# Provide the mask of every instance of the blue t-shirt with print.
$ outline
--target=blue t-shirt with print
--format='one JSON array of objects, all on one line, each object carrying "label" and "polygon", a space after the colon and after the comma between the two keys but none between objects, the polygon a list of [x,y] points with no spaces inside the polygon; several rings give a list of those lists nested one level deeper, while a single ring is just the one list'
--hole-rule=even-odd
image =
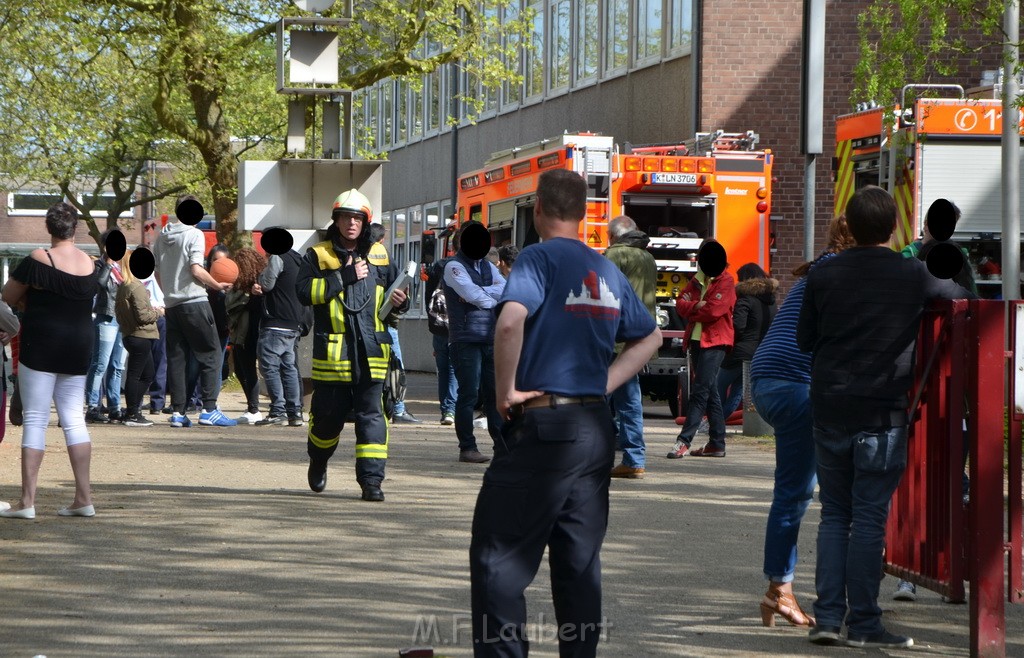
[{"label": "blue t-shirt with print", "polygon": [[516,388],[523,391],[536,390],[567,396],[605,395],[608,366],[614,358],[614,343],[643,338],[656,329],[653,318],[616,265],[579,241],[563,238],[556,238],[526,247],[518,256],[499,304],[514,300],[528,309],[523,346],[517,370]]}]

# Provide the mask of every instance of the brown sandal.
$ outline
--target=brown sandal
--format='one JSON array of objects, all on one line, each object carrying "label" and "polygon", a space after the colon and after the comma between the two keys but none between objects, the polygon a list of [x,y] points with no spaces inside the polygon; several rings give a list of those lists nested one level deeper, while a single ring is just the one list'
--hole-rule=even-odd
[{"label": "brown sandal", "polygon": [[816,624],[814,618],[805,614],[800,607],[792,593],[781,591],[776,584],[772,583],[760,604],[761,614],[763,625],[767,627],[773,627],[776,614],[785,619],[789,624],[800,627],[812,627]]}]

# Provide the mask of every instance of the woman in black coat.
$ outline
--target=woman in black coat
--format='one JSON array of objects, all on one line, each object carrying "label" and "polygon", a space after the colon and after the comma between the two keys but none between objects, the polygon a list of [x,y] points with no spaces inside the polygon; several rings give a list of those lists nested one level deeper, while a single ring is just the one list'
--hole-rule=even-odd
[{"label": "woman in black coat", "polygon": [[778,281],[768,276],[761,267],[754,263],[748,263],[739,268],[736,287],[737,299],[733,316],[735,336],[733,349],[726,357],[721,367],[717,381],[726,419],[739,408],[743,397],[742,365],[744,361],[750,361],[758,345],[766,333],[777,308],[775,299]]}]

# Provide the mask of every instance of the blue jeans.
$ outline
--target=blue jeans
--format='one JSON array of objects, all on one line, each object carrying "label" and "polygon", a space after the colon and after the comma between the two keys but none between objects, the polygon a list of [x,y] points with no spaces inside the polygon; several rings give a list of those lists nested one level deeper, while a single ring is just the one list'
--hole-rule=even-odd
[{"label": "blue jeans", "polygon": [[813,430],[818,466],[819,495],[822,509],[817,540],[816,588],[818,597],[813,606],[818,625],[840,627],[845,617],[848,630],[861,636],[882,632],[881,611],[877,603],[881,579],[885,529],[891,498],[899,483],[907,463],[907,426],[868,428],[816,421]]},{"label": "blue jeans", "polygon": [[488,423],[488,431],[493,440],[497,440],[503,422],[497,411],[495,400],[495,389],[493,345],[489,343],[469,343],[457,342],[450,345],[450,357],[453,363],[458,383],[458,389],[455,410],[455,425],[460,451],[477,450],[477,445],[473,425],[474,409],[482,391],[483,403]]},{"label": "blue jeans", "polygon": [[454,415],[458,387],[453,364],[450,356],[447,336],[432,335],[433,350],[438,376],[438,398],[442,415],[449,414]]},{"label": "blue jeans", "polygon": [[723,414],[726,419],[740,407],[743,395],[743,372],[742,361],[731,368],[720,367],[717,383],[719,395],[723,408]]},{"label": "blue jeans", "polygon": [[[402,365],[404,371],[404,362],[402,356],[398,332],[395,327],[388,326],[387,330],[391,337],[392,341],[392,350],[395,356]],[[406,411],[404,399],[404,394],[401,399],[396,399],[394,406],[394,415],[404,415]]]},{"label": "blue jeans", "polygon": [[127,355],[124,349],[118,323],[114,319],[104,315],[99,315],[93,319],[95,340],[93,357],[86,381],[86,400],[88,408],[99,407],[101,400],[101,388],[106,384],[105,388],[108,410],[120,409],[121,381],[125,368]]},{"label": "blue jeans", "polygon": [[709,424],[709,444],[718,449],[725,449],[725,425],[723,411],[716,384],[720,367],[726,355],[726,348],[722,347],[703,348],[696,345],[690,345],[691,365],[695,372],[691,387],[685,423],[678,438],[689,446],[697,432],[702,419],[706,414]]},{"label": "blue jeans", "polygon": [[619,444],[623,450],[623,464],[630,467],[639,468],[645,468],[645,443],[643,435],[643,412],[642,397],[638,375],[634,375],[610,395],[614,405]]},{"label": "blue jeans", "polygon": [[262,327],[259,334],[258,351],[259,369],[265,383],[270,403],[270,416],[301,417],[302,401],[302,386],[295,358],[295,347],[300,337],[300,331]]},{"label": "blue jeans", "polygon": [[772,502],[767,521],[764,549],[764,575],[771,581],[784,583],[793,581],[798,557],[797,544],[802,519],[811,502],[816,481],[816,462],[813,435],[809,384],[769,378],[758,378],[751,381],[751,395],[753,403],[761,417],[775,429],[775,482]]}]

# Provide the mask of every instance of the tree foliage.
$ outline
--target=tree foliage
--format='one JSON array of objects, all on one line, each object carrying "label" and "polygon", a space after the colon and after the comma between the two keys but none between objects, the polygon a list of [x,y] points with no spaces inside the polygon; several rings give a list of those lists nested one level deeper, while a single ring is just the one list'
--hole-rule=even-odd
[{"label": "tree foliage", "polygon": [[897,102],[903,85],[913,83],[945,82],[960,76],[973,80],[980,79],[980,61],[987,53],[989,62],[993,52],[998,53],[1005,36],[1002,27],[1003,0],[874,0],[858,20],[860,57],[855,69],[852,103],[872,99],[885,106]]},{"label": "tree foliage", "polygon": [[[0,130],[9,154],[0,160],[0,168],[11,180],[66,183],[71,191],[85,184],[119,190],[140,179],[135,164],[153,158],[172,163],[178,173],[162,194],[188,187],[212,204],[221,241],[232,245],[246,238],[237,235],[237,176],[239,160],[258,154],[263,158],[284,157],[285,98],[276,92],[276,30],[278,18],[302,13],[285,0],[47,0],[5,0],[0,11],[0,78],[0,115],[19,118]],[[415,86],[424,74],[455,61],[490,88],[513,76],[518,59],[502,49],[501,33],[522,34],[527,26],[523,16],[503,23],[497,19],[510,0],[368,0],[355,4],[355,20],[341,30],[341,85],[355,90],[385,78],[406,76]],[[136,187],[125,198],[139,199]]]}]

